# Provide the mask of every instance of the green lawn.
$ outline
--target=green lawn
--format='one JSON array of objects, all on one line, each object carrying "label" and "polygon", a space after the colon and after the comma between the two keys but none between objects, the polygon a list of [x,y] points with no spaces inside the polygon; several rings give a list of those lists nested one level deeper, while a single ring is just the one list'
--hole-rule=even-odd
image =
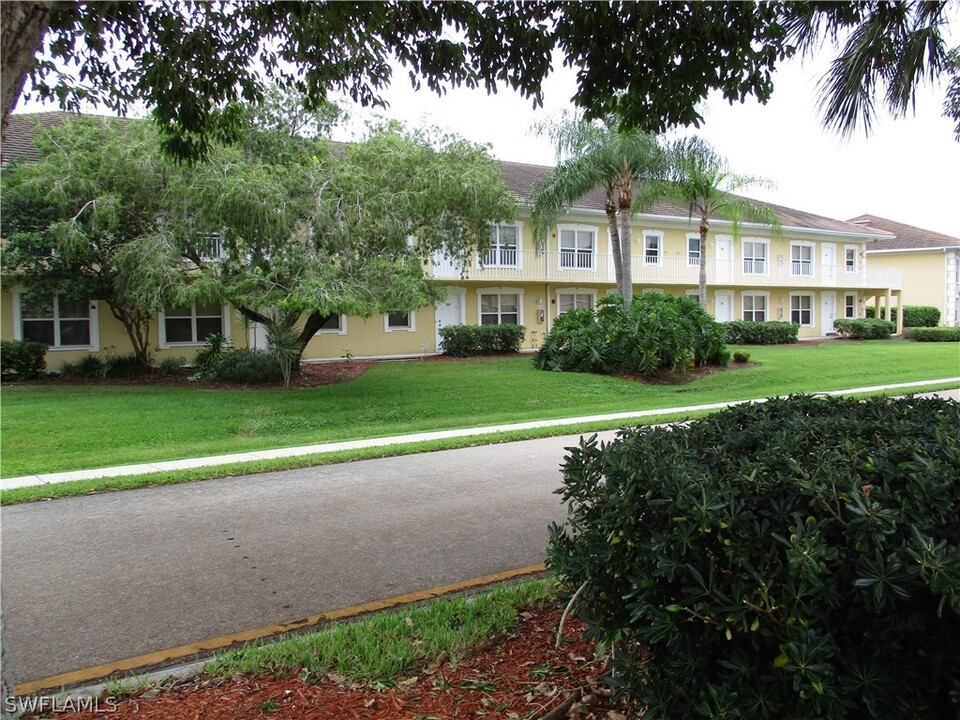
[{"label": "green lawn", "polygon": [[960,349],[953,343],[874,342],[746,348],[757,367],[717,373],[683,385],[650,385],[611,377],[535,371],[529,357],[463,362],[398,362],[377,364],[355,381],[326,387],[287,391],[228,391],[185,388],[40,385],[5,385],[2,396],[2,462],[0,472],[3,477],[190,457],[498,423],[672,407],[921,380],[936,380],[960,375]]}]

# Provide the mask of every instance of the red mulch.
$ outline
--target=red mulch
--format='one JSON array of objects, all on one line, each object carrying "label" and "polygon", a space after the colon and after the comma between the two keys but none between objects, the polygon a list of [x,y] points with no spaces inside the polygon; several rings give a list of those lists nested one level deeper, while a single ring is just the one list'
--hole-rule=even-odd
[{"label": "red mulch", "polygon": [[[554,603],[543,608],[531,608],[521,612],[516,629],[506,637],[495,638],[478,646],[473,654],[454,665],[445,664],[445,657],[423,668],[417,675],[399,680],[395,687],[379,691],[367,686],[350,684],[333,674],[316,684],[295,677],[239,677],[220,679],[203,676],[158,691],[120,701],[109,717],[117,719],[134,718],[145,720],[331,720],[450,720],[463,718],[553,720],[564,718],[616,720],[626,718],[626,710],[611,701],[609,689],[603,683],[604,662],[594,659],[594,647],[582,639],[583,624],[571,619],[565,627],[565,640],[558,651],[553,648],[562,608]],[[98,716],[90,712],[56,716],[60,719],[93,720]]]}]

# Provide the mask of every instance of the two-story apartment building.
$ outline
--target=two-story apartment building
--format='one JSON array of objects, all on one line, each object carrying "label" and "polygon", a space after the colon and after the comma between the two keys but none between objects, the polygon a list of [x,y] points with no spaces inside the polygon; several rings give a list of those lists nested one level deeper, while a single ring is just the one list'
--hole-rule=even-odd
[{"label": "two-story apartment building", "polygon": [[[903,294],[898,268],[868,266],[866,250],[876,240],[893,237],[889,232],[769,204],[783,225],[776,234],[767,227],[743,224],[735,235],[729,224],[713,219],[705,246],[701,248],[697,221],[689,218],[685,209],[663,203],[637,214],[633,222],[633,276],[635,292],[655,291],[697,297],[700,263],[707,263],[707,309],[719,320],[779,320],[798,323],[802,339],[833,334],[835,318],[863,317],[865,305],[899,305]],[[536,349],[558,315],[574,307],[593,307],[599,298],[616,289],[601,191],[590,193],[579,200],[551,231],[543,248],[535,246],[528,217],[537,184],[551,171],[549,167],[502,162],[504,180],[517,197],[521,210],[517,221],[492,227],[490,246],[464,268],[439,255],[427,270],[447,288],[446,299],[436,306],[366,318],[333,315],[305,348],[304,360],[414,356],[439,352],[441,328],[455,324],[517,323],[527,327],[523,348]],[[49,345],[47,364],[51,370],[86,353],[130,352],[124,331],[101,302],[75,303],[59,295],[43,310],[23,302],[19,288],[3,286],[1,319],[2,338],[39,338]],[[264,346],[263,329],[248,323],[228,305],[194,306],[162,311],[151,329],[157,357],[182,355],[189,360],[211,332],[227,335],[235,346]],[[7,146],[25,148],[22,136],[35,127],[29,116],[14,116],[8,133],[17,140]]]}]

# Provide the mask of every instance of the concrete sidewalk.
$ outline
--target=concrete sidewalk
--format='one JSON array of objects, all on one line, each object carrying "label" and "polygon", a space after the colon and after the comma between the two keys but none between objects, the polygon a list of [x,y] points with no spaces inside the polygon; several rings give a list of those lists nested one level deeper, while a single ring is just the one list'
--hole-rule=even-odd
[{"label": "concrete sidewalk", "polygon": [[[409,444],[427,441],[554,427],[572,428],[576,426],[609,421],[627,421],[649,417],[717,410],[741,404],[766,402],[763,398],[748,400],[607,414],[428,432],[240,453],[64,472],[22,476],[0,479],[0,487],[4,490],[32,486],[109,477],[128,476],[290,457],[327,454],[340,451]],[[941,382],[960,383],[960,377],[847,389],[813,394],[838,396],[862,393],[872,393],[890,390],[905,390]],[[934,393],[960,402],[960,388]]]}]

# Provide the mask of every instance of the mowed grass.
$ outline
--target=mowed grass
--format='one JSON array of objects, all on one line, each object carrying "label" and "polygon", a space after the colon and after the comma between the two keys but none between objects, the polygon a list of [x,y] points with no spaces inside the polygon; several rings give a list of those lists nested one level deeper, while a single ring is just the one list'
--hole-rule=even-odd
[{"label": "mowed grass", "polygon": [[140,386],[80,385],[8,385],[3,387],[0,450],[0,474],[4,477],[194,457],[426,431],[608,413],[688,406],[804,392],[826,391],[892,383],[949,378],[960,375],[960,347],[954,344],[873,341],[791,346],[741,348],[750,353],[754,367],[715,373],[692,382],[674,385],[653,385],[615,377],[536,371],[529,357],[457,362],[392,362],[377,364],[357,380],[325,387],[297,390],[213,390]]}]

